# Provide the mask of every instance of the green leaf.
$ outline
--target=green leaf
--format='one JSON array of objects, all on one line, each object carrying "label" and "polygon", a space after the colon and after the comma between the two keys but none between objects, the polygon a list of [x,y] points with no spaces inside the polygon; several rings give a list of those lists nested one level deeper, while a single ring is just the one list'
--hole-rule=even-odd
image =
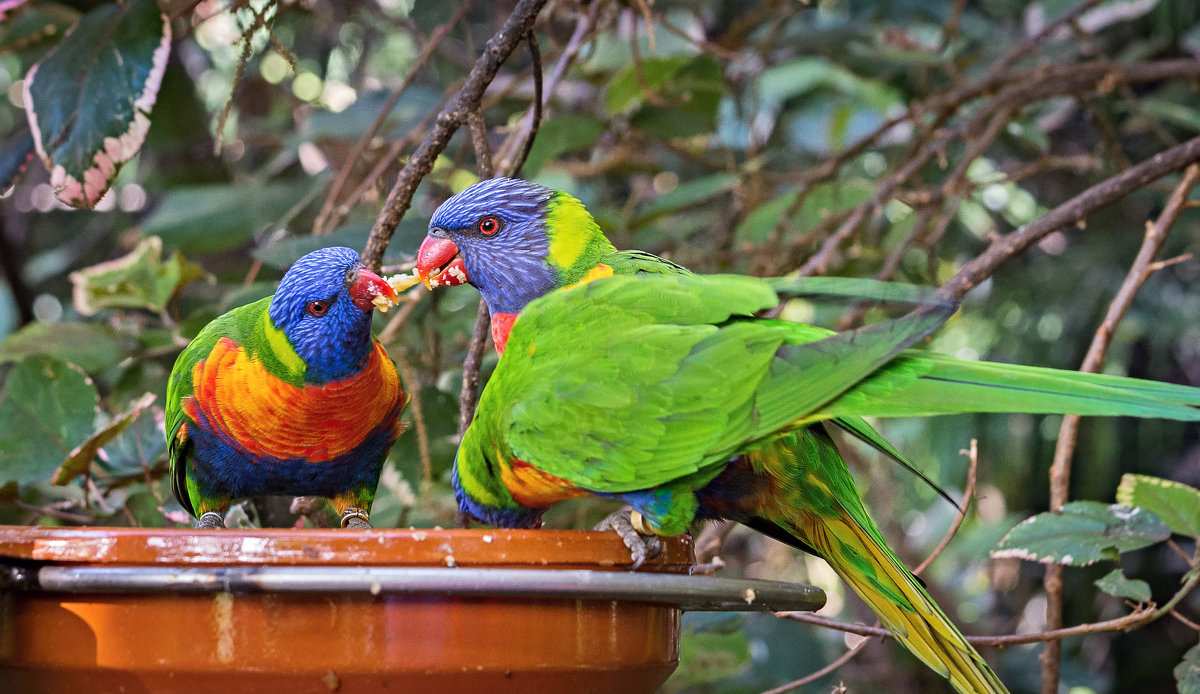
[{"label": "green leaf", "polygon": [[47,323],[35,322],[25,326],[0,342],[0,363],[15,362],[36,354],[47,355],[76,365],[91,374],[114,365],[126,357],[129,353],[112,328],[105,324],[76,322],[62,323]]},{"label": "green leaf", "polygon": [[21,127],[4,139],[0,147],[0,194],[6,192],[20,177],[35,156],[35,149],[33,137],[30,131],[26,128]]},{"label": "green leaf", "polygon": [[608,114],[633,113],[632,125],[649,135],[657,137],[686,137],[713,131],[715,127],[717,109],[726,88],[720,66],[710,55],[657,58],[641,61],[641,79],[632,62],[614,76],[605,95],[605,103]]},{"label": "green leaf", "polygon": [[[459,408],[457,396],[433,387],[423,387],[420,392],[422,411],[430,446],[430,454],[433,478],[438,479],[444,470],[451,466],[457,449],[456,443]],[[411,402],[401,417],[406,425],[406,433],[399,438],[388,455],[394,463],[395,468],[413,489],[419,489],[422,477],[420,454],[414,419],[415,403]]]},{"label": "green leaf", "polygon": [[47,48],[57,44],[67,30],[77,22],[81,14],[78,10],[64,4],[48,2],[34,3],[9,0],[3,0],[0,4],[0,46],[4,47],[5,52],[22,52],[34,59]]},{"label": "green leaf", "polygon": [[1200,694],[1200,643],[1187,651],[1181,661],[1174,669],[1173,673],[1177,682],[1177,690],[1179,694]]},{"label": "green leaf", "polygon": [[84,443],[93,432],[93,423],[99,410],[97,391],[91,380],[77,367],[46,356],[32,356],[16,364],[4,382],[3,397],[0,401],[0,482],[14,481],[20,484],[48,481],[57,466],[78,446]]},{"label": "green leaf", "polygon": [[81,314],[89,316],[106,309],[144,309],[160,312],[179,289],[206,274],[199,266],[188,261],[177,251],[164,262],[162,240],[155,235],[142,240],[132,252],[120,258],[95,265],[70,275],[73,286],[73,299],[75,307]]},{"label": "green leaf", "polygon": [[1151,476],[1132,474],[1124,474],[1116,492],[1116,502],[1129,506],[1139,506],[1153,512],[1175,533],[1191,537],[1200,537],[1200,490],[1185,484]]},{"label": "green leaf", "polygon": [[659,217],[705,201],[735,186],[739,180],[736,174],[720,173],[682,183],[673,190],[659,197],[643,208],[635,219],[630,222],[631,227],[636,228]]},{"label": "green leaf", "polygon": [[1064,506],[1061,513],[1043,513],[1026,520],[1014,527],[991,553],[993,557],[1014,557],[1045,563],[1084,566],[1103,560],[1117,560],[1120,553],[1135,550],[1167,539],[1170,533],[1166,525],[1153,513],[1145,509],[1116,504],[1108,505],[1092,501],[1076,501]]},{"label": "green leaf", "polygon": [[363,248],[371,230],[371,223],[361,223],[341,227],[326,235],[289,236],[270,240],[266,244],[255,249],[252,253],[253,257],[268,265],[281,269],[286,269],[302,256],[316,249],[332,246],[347,246],[353,248]]},{"label": "green leaf", "polygon": [[776,108],[788,99],[807,93],[819,87],[854,78],[821,58],[804,57],[777,65],[761,71],[756,78],[758,92],[764,106]]},{"label": "green leaf", "polygon": [[175,247],[187,254],[207,253],[235,248],[249,242],[257,232],[277,222],[315,187],[323,184],[323,178],[299,179],[268,183],[226,183],[176,187],[164,195],[157,208],[140,225],[144,234],[162,236],[165,244]]},{"label": "green leaf", "polygon": [[565,114],[549,119],[540,126],[533,146],[525,163],[524,174],[530,176],[536,173],[548,162],[564,154],[589,147],[604,133],[604,123],[592,117],[575,114]]},{"label": "green leaf", "polygon": [[1177,125],[1193,131],[1200,131],[1200,111],[1182,103],[1158,97],[1149,97],[1139,101],[1141,108],[1150,116],[1163,120],[1172,122]]},{"label": "green leaf", "polygon": [[[139,491],[129,495],[124,504],[124,509],[128,511],[137,527],[150,527],[154,528],[175,527],[174,523],[169,520],[165,514],[162,504],[149,491]],[[123,513],[119,512],[113,517],[123,516]]]},{"label": "green leaf", "polygon": [[689,56],[670,57],[645,59],[637,63],[631,62],[612,77],[605,95],[605,109],[610,115],[633,110],[645,101],[647,93],[655,93],[682,68],[694,59]]},{"label": "green leaf", "polygon": [[67,484],[77,476],[87,473],[100,448],[117,436],[155,400],[156,396],[152,393],[146,393],[132,404],[128,410],[114,418],[107,424],[95,432],[82,443],[72,449],[53,475],[52,484],[61,486]]},{"label": "green leaf", "polygon": [[756,207],[744,218],[735,231],[735,239],[740,242],[747,243],[762,243],[767,240],[789,207],[795,202],[797,193],[793,191],[763,202]]},{"label": "green leaf", "polygon": [[161,407],[151,406],[149,411],[133,419],[121,433],[98,452],[101,467],[111,475],[128,475],[141,474],[144,469],[152,467],[156,462],[165,462],[166,448],[164,421],[164,412]]},{"label": "green leaf", "polygon": [[667,81],[661,90],[664,104],[645,103],[630,123],[651,137],[671,138],[690,137],[715,132],[718,108],[726,88],[720,66],[710,55],[700,55],[688,62]]},{"label": "green leaf", "polygon": [[[680,666],[675,676],[671,679],[669,691],[683,691],[728,679],[745,671],[751,664],[750,643],[744,629],[736,629],[708,630],[686,633],[680,642]],[[735,625],[740,626],[742,620],[736,620]]]},{"label": "green leaf", "polygon": [[1148,602],[1151,598],[1151,590],[1147,582],[1140,580],[1133,580],[1126,578],[1120,569],[1115,569],[1093,583],[1102,591],[1117,598],[1126,598],[1138,602]]},{"label": "green leaf", "polygon": [[167,63],[171,38],[170,23],[154,0],[130,0],[122,4],[105,3],[88,12],[51,52],[30,69],[25,81],[25,104],[38,153],[49,170],[57,197],[68,205],[92,208],[110,187],[122,165],[138,152],[150,126],[150,116]]}]

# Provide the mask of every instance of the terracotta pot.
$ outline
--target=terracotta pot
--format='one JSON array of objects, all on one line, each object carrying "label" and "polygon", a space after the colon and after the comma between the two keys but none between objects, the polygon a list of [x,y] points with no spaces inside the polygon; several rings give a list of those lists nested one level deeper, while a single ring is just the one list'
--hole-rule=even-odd
[{"label": "terracotta pot", "polygon": [[685,608],[817,609],[824,595],[806,586],[687,576],[693,553],[687,538],[669,540],[663,553],[636,573],[625,570],[629,554],[615,534],[571,531],[435,530],[287,530],[221,531],[0,527],[0,690],[7,692],[286,692],[622,692],[654,692],[677,665],[680,611]]}]

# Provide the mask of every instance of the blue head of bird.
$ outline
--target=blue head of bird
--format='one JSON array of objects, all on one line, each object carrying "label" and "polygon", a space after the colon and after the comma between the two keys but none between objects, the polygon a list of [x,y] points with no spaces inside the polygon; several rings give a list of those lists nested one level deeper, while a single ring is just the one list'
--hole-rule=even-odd
[{"label": "blue head of bird", "polygon": [[394,301],[397,297],[395,292],[382,278],[364,267],[357,252],[347,247],[329,247],[314,251],[297,260],[285,274],[271,300],[268,312],[273,326],[284,333],[296,353],[305,362],[305,382],[319,384],[339,380],[358,372],[372,349],[371,324],[375,296],[383,295]]},{"label": "blue head of bird", "polygon": [[589,249],[610,246],[592,217],[578,200],[565,193],[519,179],[495,178],[479,182],[446,200],[435,212],[430,221],[429,232],[418,253],[417,273],[429,287],[471,283],[479,289],[492,313],[518,313],[527,303],[564,284],[573,267],[580,263]]}]

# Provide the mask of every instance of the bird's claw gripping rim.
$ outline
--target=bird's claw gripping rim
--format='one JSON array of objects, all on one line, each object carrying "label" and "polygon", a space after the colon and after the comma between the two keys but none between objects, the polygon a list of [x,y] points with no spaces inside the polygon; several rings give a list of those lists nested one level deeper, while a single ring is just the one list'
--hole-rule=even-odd
[{"label": "bird's claw gripping rim", "polygon": [[225,527],[223,517],[220,513],[213,511],[209,511],[202,514],[197,520],[194,527],[198,529],[216,529]]},{"label": "bird's claw gripping rim", "polygon": [[636,570],[642,566],[646,560],[656,557],[662,550],[662,541],[647,525],[641,513],[635,510],[623,509],[612,513],[597,524],[593,529],[600,531],[610,530],[617,533],[630,552],[632,562],[628,569]]},{"label": "bird's claw gripping rim", "polygon": [[374,527],[370,524],[368,512],[363,509],[355,507],[351,507],[342,512],[340,524],[342,528],[368,529]]}]

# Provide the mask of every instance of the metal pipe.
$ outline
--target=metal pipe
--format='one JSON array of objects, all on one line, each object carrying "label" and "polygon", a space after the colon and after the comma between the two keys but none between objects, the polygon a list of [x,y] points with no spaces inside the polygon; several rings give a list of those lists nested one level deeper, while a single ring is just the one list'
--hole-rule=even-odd
[{"label": "metal pipe", "polygon": [[525,569],[281,566],[250,566],[183,568],[147,566],[43,566],[38,568],[0,565],[0,583],[6,590],[79,593],[83,592],[118,593],[161,592],[302,593],[325,592],[424,596],[602,600],[626,600],[670,605],[693,611],[767,611],[818,610],[825,604],[825,593],[814,586],[774,581],[663,574],[577,570],[541,570]]}]

